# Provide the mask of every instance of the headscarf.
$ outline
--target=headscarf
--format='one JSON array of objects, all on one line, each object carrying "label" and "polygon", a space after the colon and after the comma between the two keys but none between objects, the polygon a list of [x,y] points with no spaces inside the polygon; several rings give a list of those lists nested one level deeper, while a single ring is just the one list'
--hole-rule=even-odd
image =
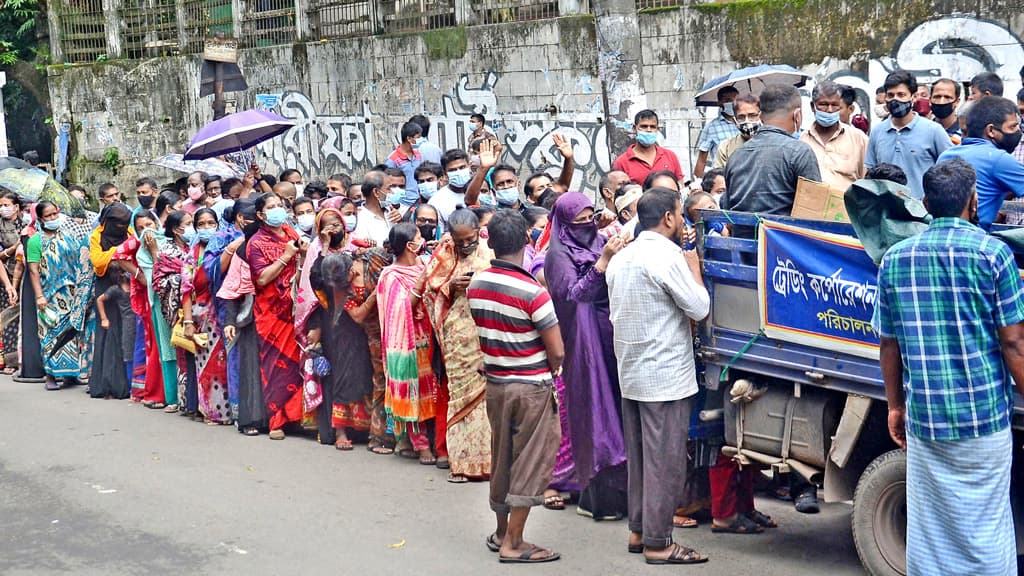
[{"label": "headscarf", "polygon": [[132,212],[125,204],[119,202],[107,206],[100,212],[99,225],[89,236],[90,258],[97,276],[104,276],[118,246],[127,240],[131,222]]},{"label": "headscarf", "polygon": [[605,239],[598,234],[597,226],[592,222],[574,225],[573,221],[584,209],[594,207],[588,197],[578,192],[569,192],[560,196],[553,207],[550,218],[552,249],[556,249],[561,246],[579,274],[598,260],[604,247]]},{"label": "headscarf", "polygon": [[300,274],[295,307],[295,318],[298,338],[301,344],[306,345],[306,333],[305,326],[314,311],[319,300],[313,289],[310,281],[312,270],[324,249],[320,237],[323,216],[328,213],[334,214],[343,222],[343,216],[338,209],[331,207],[325,207],[318,212],[315,219],[315,235],[307,249]]}]

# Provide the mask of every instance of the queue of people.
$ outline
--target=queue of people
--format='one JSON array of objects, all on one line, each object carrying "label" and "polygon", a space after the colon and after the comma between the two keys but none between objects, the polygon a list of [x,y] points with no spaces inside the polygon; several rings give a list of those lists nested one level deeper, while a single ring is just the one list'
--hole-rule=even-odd
[{"label": "queue of people", "polygon": [[[672,529],[697,527],[692,486],[707,485],[714,533],[757,534],[778,524],[753,506],[753,472],[719,453],[722,437],[690,422],[702,400],[692,324],[703,321],[710,306],[693,243],[703,210],[717,207],[788,215],[799,177],[841,185],[866,176],[900,180],[913,191],[924,159],[893,156],[884,139],[907,131],[932,143],[930,156],[951,155],[946,125],[911,116],[917,87],[912,76],[894,72],[885,83],[890,118],[867,137],[838,118],[848,104],[843,87],[824,81],[812,93],[815,125],[798,138],[804,112],[800,95],[793,86],[769,85],[758,95],[720,92],[723,115],[701,142],[696,189],[687,192],[682,165],[672,151],[659,145],[658,113],[646,109],[635,116],[633,142],[602,179],[596,199],[572,190],[573,150],[567,139],[553,138],[564,163],[520,181],[518,168],[500,162],[502,146],[481,115],[468,147],[441,151],[428,141],[429,120],[419,115],[402,125],[395,153],[357,179],[336,173],[324,183],[308,181],[294,168],[274,179],[254,164],[243,177],[226,179],[197,172],[164,187],[147,177],[134,183],[138,207],[130,208],[112,183],[97,189],[101,211],[64,213],[49,201],[28,204],[15,194],[0,195],[0,279],[6,311],[0,317],[5,372],[44,379],[47,391],[82,385],[93,398],[126,399],[150,409],[277,440],[309,430],[322,443],[345,453],[361,443],[373,454],[397,456],[445,470],[452,484],[488,480],[497,529],[485,541],[503,562],[547,562],[559,553],[525,542],[523,531],[531,506],[560,510],[574,500],[578,514],[600,521],[629,519],[628,552],[642,554],[651,565],[707,562],[708,556],[673,542]],[[972,103],[962,155],[969,158],[973,138],[1008,152],[1021,140],[1001,99],[991,95]],[[1009,181],[979,170],[978,188],[985,220]],[[788,489],[798,512],[818,512],[815,485],[794,477]],[[1003,174],[1011,170],[1002,157],[988,162]],[[704,233],[729,235],[721,225]]]}]

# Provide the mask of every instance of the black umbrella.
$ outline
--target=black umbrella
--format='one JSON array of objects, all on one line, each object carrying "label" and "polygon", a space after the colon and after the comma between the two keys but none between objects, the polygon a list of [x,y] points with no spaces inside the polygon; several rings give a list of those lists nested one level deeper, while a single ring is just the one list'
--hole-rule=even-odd
[{"label": "black umbrella", "polygon": [[8,168],[18,168],[29,169],[35,167],[19,158],[7,156],[8,157],[0,157],[0,170]]}]

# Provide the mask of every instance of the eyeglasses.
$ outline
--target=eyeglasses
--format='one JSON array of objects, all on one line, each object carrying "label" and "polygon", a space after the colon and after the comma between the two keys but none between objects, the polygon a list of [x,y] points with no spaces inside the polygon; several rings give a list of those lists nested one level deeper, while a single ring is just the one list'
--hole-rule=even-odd
[{"label": "eyeglasses", "polygon": [[742,115],[735,115],[734,117],[737,122],[740,123],[750,122],[758,120],[760,117],[760,112],[753,113]]},{"label": "eyeglasses", "polygon": [[438,221],[436,219],[432,219],[418,217],[415,219],[415,223],[417,226],[426,225],[437,225]]}]

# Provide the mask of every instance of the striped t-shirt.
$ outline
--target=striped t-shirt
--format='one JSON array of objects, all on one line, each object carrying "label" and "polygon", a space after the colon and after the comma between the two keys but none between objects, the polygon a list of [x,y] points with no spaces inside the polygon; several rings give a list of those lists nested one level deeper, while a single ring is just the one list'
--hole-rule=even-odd
[{"label": "striped t-shirt", "polygon": [[550,328],[558,323],[549,294],[528,272],[513,264],[500,260],[492,260],[492,267],[477,274],[470,283],[467,294],[472,315],[477,327],[484,363],[484,369],[488,382],[499,384],[524,383],[542,385],[551,383],[552,377],[548,363],[546,349],[539,332]]}]

